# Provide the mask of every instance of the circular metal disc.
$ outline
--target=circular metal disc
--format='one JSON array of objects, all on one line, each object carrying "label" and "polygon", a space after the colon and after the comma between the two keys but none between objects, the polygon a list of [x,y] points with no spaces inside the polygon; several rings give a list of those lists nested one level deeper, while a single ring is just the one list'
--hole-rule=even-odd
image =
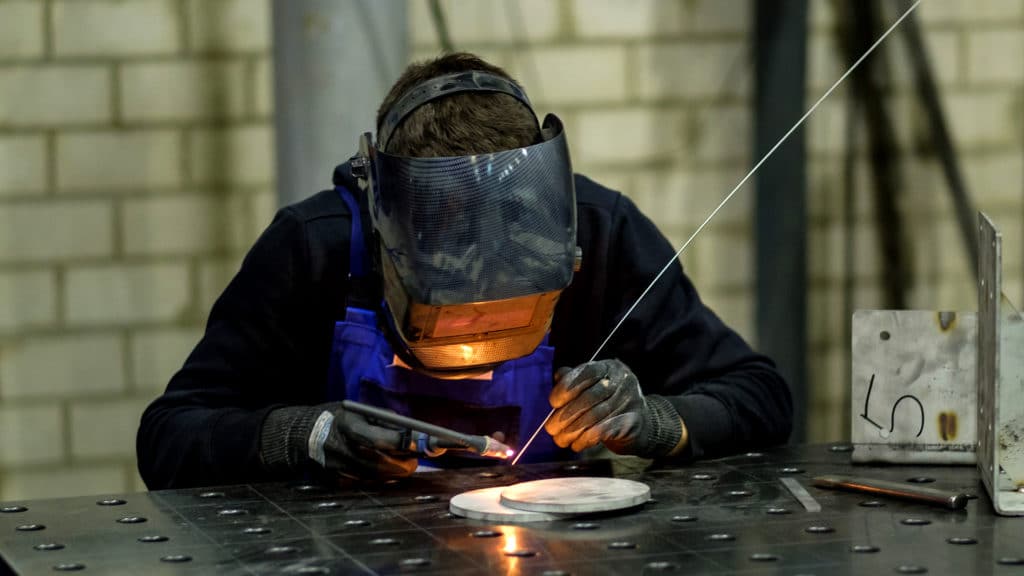
[{"label": "circular metal disc", "polygon": [[520,510],[561,514],[602,512],[633,507],[647,502],[650,498],[650,488],[645,484],[627,479],[595,477],[563,477],[519,483],[505,488],[501,492],[500,503],[506,506]]},{"label": "circular metal disc", "polygon": [[449,510],[454,514],[467,518],[492,522],[514,522],[518,523],[556,520],[561,517],[555,515],[537,512],[532,512],[506,507],[500,503],[500,495],[504,487],[499,487],[480,489],[461,493],[453,497],[449,503]]}]

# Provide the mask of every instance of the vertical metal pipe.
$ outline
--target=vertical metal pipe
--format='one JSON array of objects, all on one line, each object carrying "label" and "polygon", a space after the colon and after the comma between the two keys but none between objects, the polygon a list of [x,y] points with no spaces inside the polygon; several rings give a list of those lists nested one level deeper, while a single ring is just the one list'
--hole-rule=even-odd
[{"label": "vertical metal pipe", "polygon": [[[794,401],[794,425],[791,440],[797,442],[805,440],[807,427],[806,352],[806,203],[805,138],[802,130],[796,132],[756,174],[756,209],[757,329],[759,349],[773,358],[790,385]],[[761,158],[804,113],[807,21],[808,2],[804,0],[757,0],[755,4],[755,21],[753,43],[755,66],[755,95],[754,158]]]},{"label": "vertical metal pipe", "polygon": [[273,11],[276,148],[279,203],[284,206],[330,186],[333,167],[349,158],[356,151],[359,134],[374,130],[376,109],[389,87],[401,72],[407,60],[406,0],[274,0]]}]

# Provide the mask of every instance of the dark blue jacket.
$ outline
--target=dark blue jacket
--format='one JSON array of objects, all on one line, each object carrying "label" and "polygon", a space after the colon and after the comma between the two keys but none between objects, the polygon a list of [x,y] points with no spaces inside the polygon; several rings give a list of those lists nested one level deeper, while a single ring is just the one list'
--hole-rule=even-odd
[{"label": "dark blue jacket", "polygon": [[[140,473],[150,489],[277,480],[262,468],[259,456],[260,427],[269,410],[285,405],[315,405],[324,401],[334,321],[343,319],[346,305],[350,212],[333,189],[281,209],[247,255],[240,269],[211,310],[205,334],[165,391],[143,414],[136,443]],[[634,370],[645,393],[665,395],[677,409],[688,427],[691,443],[681,458],[707,457],[749,450],[785,442],[791,429],[792,407],[788,388],[770,360],[754,352],[703,303],[678,262],[669,269],[605,347],[600,357],[618,357]],[[577,174],[578,244],[583,248],[583,264],[557,305],[549,341],[556,349],[555,366],[573,366],[588,361],[610,330],[676,251],[628,198]],[[357,189],[340,166],[334,181]]]}]

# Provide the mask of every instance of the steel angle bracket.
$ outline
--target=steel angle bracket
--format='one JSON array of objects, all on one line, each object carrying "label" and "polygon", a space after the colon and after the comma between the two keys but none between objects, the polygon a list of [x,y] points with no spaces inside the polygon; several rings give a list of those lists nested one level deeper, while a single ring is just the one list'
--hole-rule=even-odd
[{"label": "steel angle bracket", "polygon": [[874,463],[974,465],[977,442],[976,393],[977,315],[973,312],[956,312],[913,310],[857,310],[853,315],[851,341],[851,440],[854,447],[850,459],[855,463]]},{"label": "steel angle bracket", "polygon": [[977,461],[980,474],[997,514],[1012,516],[1024,515],[1024,402],[1024,320],[1001,293],[1001,235],[987,216],[979,212],[978,219],[979,251],[978,298],[977,415],[978,429]]}]

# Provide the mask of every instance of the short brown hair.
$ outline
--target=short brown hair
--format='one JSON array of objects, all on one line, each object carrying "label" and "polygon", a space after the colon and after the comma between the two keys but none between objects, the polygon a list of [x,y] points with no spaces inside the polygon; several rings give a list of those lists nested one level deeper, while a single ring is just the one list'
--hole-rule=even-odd
[{"label": "short brown hair", "polygon": [[[531,145],[541,141],[536,118],[531,110],[512,96],[496,93],[463,92],[449,95],[427,103],[414,110],[393,131],[385,151],[394,155],[423,157],[454,156],[489,153]],[[432,78],[452,73],[476,70],[483,71],[515,81],[501,68],[488,63],[473,54],[457,52],[409,65],[392,87],[377,112],[377,128],[379,133],[383,118],[400,97],[413,87]]]}]

